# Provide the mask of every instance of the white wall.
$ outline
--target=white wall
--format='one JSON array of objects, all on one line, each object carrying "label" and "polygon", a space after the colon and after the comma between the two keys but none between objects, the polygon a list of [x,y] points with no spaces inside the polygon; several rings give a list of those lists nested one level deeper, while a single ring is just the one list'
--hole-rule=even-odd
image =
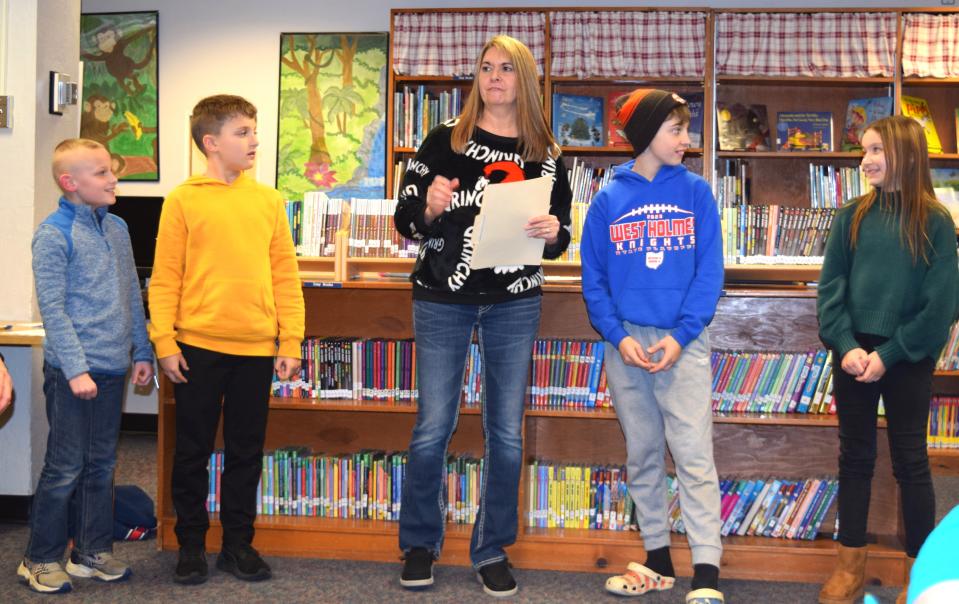
[{"label": "white wall", "polygon": [[[275,185],[279,33],[291,32],[389,31],[389,12],[391,8],[430,7],[549,7],[590,5],[586,0],[452,0],[446,1],[384,0],[222,0],[218,2],[187,0],[82,0],[83,13],[146,10],[159,10],[160,181],[156,183],[122,183],[123,193],[134,195],[163,195],[186,177],[188,154],[188,116],[195,102],[207,95],[218,93],[238,94],[247,98],[259,108],[260,151],[258,160],[259,180]],[[890,0],[815,2],[794,1],[782,4],[805,7],[920,6],[935,2]],[[656,0],[642,4],[654,6],[769,7],[769,0],[699,2],[687,0]],[[637,6],[635,1],[601,0],[601,6]]]},{"label": "white wall", "polygon": [[[80,12],[80,0],[44,0],[39,3],[23,0],[0,1],[0,8],[6,6],[5,25],[0,31],[0,42],[6,50],[5,59],[0,66],[2,94],[13,95],[13,129],[0,130],[0,171],[3,181],[0,194],[0,319],[29,321],[37,319],[30,262],[30,242],[35,225],[53,209],[59,194],[49,169],[51,147],[61,139],[78,135],[77,108],[67,108],[62,116],[50,115],[47,109],[49,70],[76,75],[79,59],[78,23]],[[0,425],[0,460],[4,461],[0,479],[0,495],[31,495],[42,464],[47,428],[41,385],[41,354],[36,347],[3,348],[15,383],[16,397],[12,412]]]},{"label": "white wall", "polygon": [[[82,0],[83,13],[150,10],[159,10],[160,181],[153,183],[121,183],[121,193],[131,195],[164,195],[186,178],[189,154],[188,115],[199,98],[218,93],[232,93],[246,97],[259,108],[260,148],[258,162],[259,180],[275,185],[279,33],[289,32],[389,31],[390,8],[422,8],[518,6],[528,7],[579,6],[589,3],[585,0],[453,0],[447,1],[385,0],[225,0],[217,1],[169,0]],[[790,2],[804,7],[919,6],[930,2],[900,0],[854,0],[829,2]],[[768,0],[748,2],[722,1],[660,0],[646,3],[653,6],[769,7]],[[128,412],[155,412],[156,398],[129,396],[124,409]],[[636,6],[636,1],[602,0],[602,6]]]}]

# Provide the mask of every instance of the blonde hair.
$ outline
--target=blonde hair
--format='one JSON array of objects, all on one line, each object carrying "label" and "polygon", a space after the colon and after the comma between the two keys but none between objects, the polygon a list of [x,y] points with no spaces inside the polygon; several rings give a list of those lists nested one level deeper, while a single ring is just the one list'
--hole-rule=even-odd
[{"label": "blonde hair", "polygon": [[91,150],[102,150],[107,151],[104,145],[92,139],[80,138],[72,138],[61,141],[54,149],[51,164],[53,176],[59,187],[59,179],[60,175],[70,170],[71,162],[69,158],[73,151],[82,149]]},{"label": "blonde hair", "polygon": [[926,224],[930,212],[941,212],[948,215],[948,211],[937,199],[933,190],[929,165],[927,143],[922,126],[914,119],[900,115],[879,119],[865,129],[875,131],[882,141],[886,165],[885,180],[882,195],[874,188],[860,199],[852,219],[850,234],[851,247],[855,249],[861,224],[867,212],[877,200],[887,198],[891,190],[898,189],[901,197],[900,228],[900,240],[905,243],[916,263],[920,257],[928,263],[927,243],[929,239]]},{"label": "blonde hair", "polygon": [[549,157],[558,157],[560,150],[554,139],[543,110],[535,61],[531,52],[522,42],[506,35],[497,35],[490,39],[484,46],[477,60],[471,90],[451,134],[452,149],[457,153],[465,152],[467,142],[474,135],[477,122],[482,114],[484,107],[479,88],[479,75],[485,55],[492,48],[497,48],[509,57],[516,74],[516,96],[518,139],[518,151],[525,161],[543,162]]}]

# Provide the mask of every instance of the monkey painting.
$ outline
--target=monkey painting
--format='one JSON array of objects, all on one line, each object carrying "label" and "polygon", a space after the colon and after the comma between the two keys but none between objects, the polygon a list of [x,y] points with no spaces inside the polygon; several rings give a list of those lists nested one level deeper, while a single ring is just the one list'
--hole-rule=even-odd
[{"label": "monkey painting", "polygon": [[144,90],[144,86],[139,80],[136,71],[146,66],[152,60],[155,47],[151,45],[144,56],[138,60],[127,55],[126,50],[129,44],[143,35],[147,35],[153,38],[156,34],[156,27],[149,27],[138,30],[123,37],[119,29],[114,26],[99,30],[92,36],[97,48],[100,52],[96,54],[81,51],[81,58],[85,60],[103,62],[106,70],[116,81],[123,91],[132,96],[136,96]]},{"label": "monkey painting", "polygon": [[111,155],[113,172],[122,180],[155,180],[159,173],[158,132],[157,13],[153,11],[81,15],[80,24],[80,55],[83,62],[83,89],[80,110],[80,135],[102,143]]},{"label": "monkey painting", "polygon": [[[94,94],[84,101],[81,115],[80,136],[99,142],[109,149],[108,143],[117,136],[128,129],[128,122],[122,122],[115,124],[110,123],[116,110],[116,103],[99,94]],[[125,166],[125,160],[119,155],[110,151],[113,173],[120,175]]]},{"label": "monkey painting", "polygon": [[99,94],[93,94],[83,102],[80,127],[81,136],[102,143],[106,148],[111,140],[129,127],[125,121],[115,124],[110,123],[116,111],[116,103]]}]

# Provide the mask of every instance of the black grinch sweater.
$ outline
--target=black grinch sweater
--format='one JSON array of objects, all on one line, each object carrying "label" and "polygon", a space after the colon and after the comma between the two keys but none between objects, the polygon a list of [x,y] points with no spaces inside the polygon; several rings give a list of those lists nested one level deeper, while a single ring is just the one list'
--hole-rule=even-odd
[{"label": "black grinch sweater", "polygon": [[[508,266],[471,270],[470,263],[473,249],[471,237],[474,220],[479,213],[485,187],[489,184],[523,180],[546,176],[554,177],[549,212],[558,217],[561,226],[556,243],[545,246],[543,258],[555,259],[564,252],[570,242],[570,215],[571,193],[565,168],[560,156],[540,163],[524,161],[517,150],[517,139],[498,136],[478,128],[461,155],[451,149],[451,135],[455,119],[435,127],[425,139],[404,175],[394,219],[396,228],[405,237],[420,241],[420,250],[411,278],[414,299],[446,303],[473,304],[490,304],[541,294],[543,272],[540,266]],[[427,226],[424,220],[427,189],[437,175],[450,179],[459,178],[459,184],[446,211]]]}]

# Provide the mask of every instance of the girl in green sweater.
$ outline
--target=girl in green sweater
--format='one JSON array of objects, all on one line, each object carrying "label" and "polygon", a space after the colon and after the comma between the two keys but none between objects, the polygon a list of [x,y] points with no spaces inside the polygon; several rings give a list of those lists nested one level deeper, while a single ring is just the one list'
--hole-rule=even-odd
[{"label": "girl in green sweater", "polygon": [[[883,397],[894,476],[900,487],[908,557],[913,560],[934,525],[935,504],[926,446],[926,433],[935,363],[957,312],[959,285],[955,226],[947,210],[936,199],[932,188],[926,140],[921,125],[910,117],[894,116],[873,122],[864,133],[862,169],[873,190],[838,211],[826,247],[817,300],[820,337],[834,355],[833,381],[840,433],[839,486],[840,542],[838,564],[821,591],[819,602],[828,604],[849,603],[862,599],[866,550],[866,532],[872,475],[876,456],[876,422],[879,397]],[[897,601],[905,602],[905,589]]]}]

